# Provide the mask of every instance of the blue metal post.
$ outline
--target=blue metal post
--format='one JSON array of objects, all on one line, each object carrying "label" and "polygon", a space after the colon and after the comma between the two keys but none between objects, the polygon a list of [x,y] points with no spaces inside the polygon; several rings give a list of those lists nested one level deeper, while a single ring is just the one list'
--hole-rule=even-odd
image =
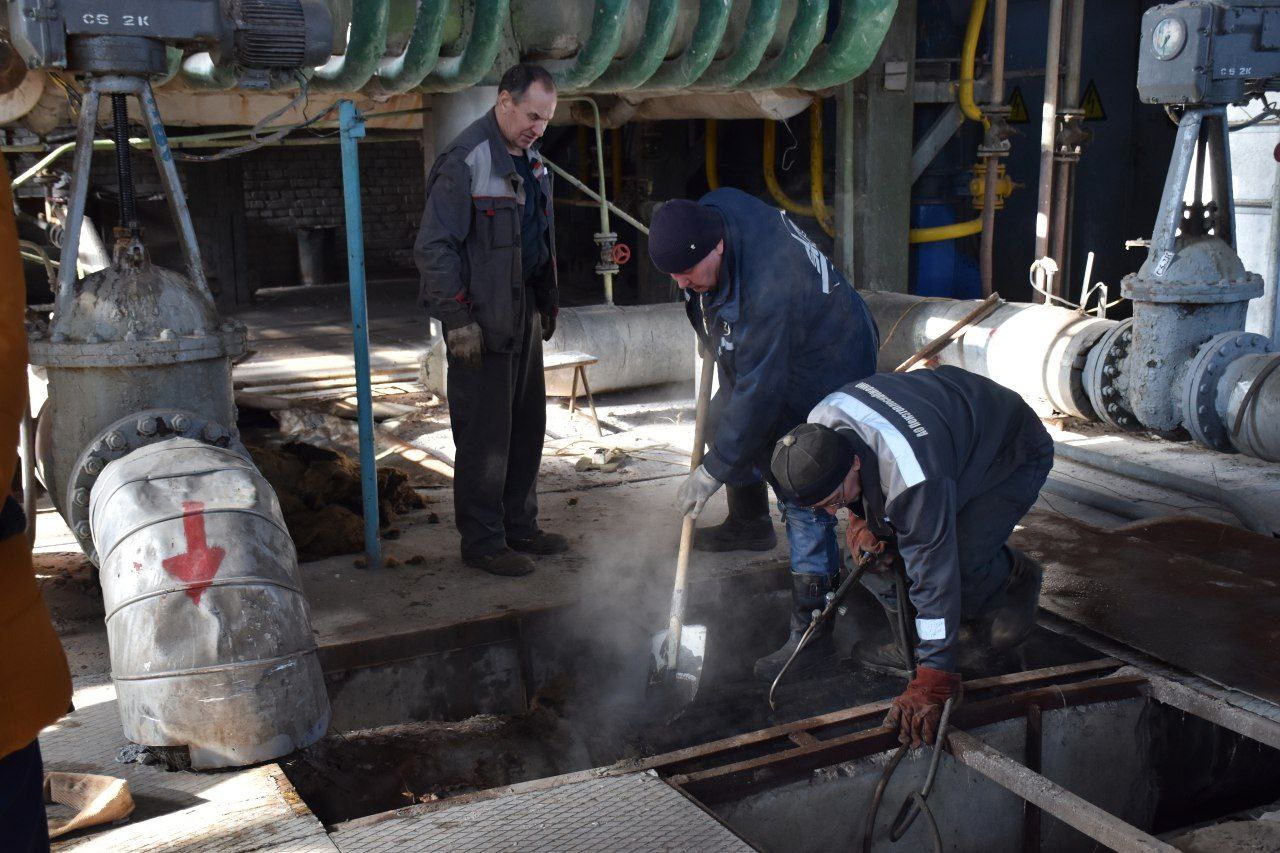
[{"label": "blue metal post", "polygon": [[352,315],[352,332],[357,390],[359,446],[366,552],[368,568],[381,566],[375,439],[372,407],[365,269],[357,139],[365,135],[365,125],[351,100],[342,100],[339,104],[340,131],[350,295]]}]

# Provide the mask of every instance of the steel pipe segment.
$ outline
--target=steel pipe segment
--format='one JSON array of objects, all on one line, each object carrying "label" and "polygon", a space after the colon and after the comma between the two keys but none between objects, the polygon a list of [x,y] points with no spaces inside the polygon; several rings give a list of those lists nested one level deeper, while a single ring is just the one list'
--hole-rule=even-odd
[{"label": "steel pipe segment", "polygon": [[650,0],[643,33],[639,44],[627,58],[613,63],[600,75],[592,86],[592,91],[601,93],[631,90],[645,84],[662,64],[671,43],[676,28],[679,0]]},{"label": "steel pipe segment", "polygon": [[270,760],[317,741],[328,727],[330,712],[293,545],[273,489],[249,459],[237,451],[174,436],[110,463],[93,487],[89,515],[99,553],[112,671],[124,733],[130,741],[149,746],[187,747],[194,770],[238,766]]},{"label": "steel pipe segment", "polygon": [[1280,353],[1268,352],[1263,354],[1251,354],[1235,360],[1227,368],[1218,385],[1216,404],[1223,416],[1223,421],[1233,447],[1242,453],[1272,462],[1280,462]]},{"label": "steel pipe segment", "polygon": [[[695,343],[683,303],[674,302],[626,307],[603,305],[561,309],[557,319],[557,334],[543,346],[546,354],[576,351],[600,357],[600,362],[588,368],[590,386],[593,393],[686,381],[694,375]],[[547,393],[552,396],[568,396],[572,389],[572,370],[556,370],[546,375]]]},{"label": "steel pipe segment", "polygon": [[818,48],[804,69],[790,81],[791,85],[810,90],[823,89],[846,82],[865,72],[877,53],[891,23],[898,5],[897,0],[846,0],[841,6],[840,16],[835,32],[827,45]]},{"label": "steel pipe segment", "polygon": [[376,86],[386,93],[403,93],[419,85],[437,64],[443,39],[449,4],[449,0],[420,0],[410,40],[402,54],[388,61],[378,68],[375,80]]},{"label": "steel pipe segment", "polygon": [[756,69],[741,82],[741,88],[752,90],[769,89],[787,84],[809,62],[825,33],[830,1],[826,0],[800,0],[799,5],[785,44],[780,53],[770,61]]},{"label": "steel pipe segment", "polygon": [[758,67],[777,29],[781,10],[781,0],[753,0],[740,38],[732,53],[724,60],[715,60],[699,78],[694,89],[732,89]]},{"label": "steel pipe segment", "polygon": [[365,85],[374,74],[387,48],[390,0],[354,0],[349,36],[345,54],[315,71],[311,78],[310,87],[313,92],[355,92]]},{"label": "steel pipe segment", "polygon": [[461,91],[478,83],[492,70],[502,44],[502,35],[504,24],[508,20],[510,9],[510,0],[476,0],[472,13],[471,25],[466,44],[461,55],[441,60],[434,71],[417,87],[417,91],[428,93],[448,93]]},{"label": "steel pipe segment", "polygon": [[589,86],[607,69],[617,50],[621,39],[626,19],[625,13],[631,0],[596,0],[589,36],[570,65],[552,72],[558,90],[569,93],[581,90]]},{"label": "steel pipe segment", "polygon": [[698,19],[690,42],[679,58],[664,62],[644,86],[647,90],[684,89],[692,85],[703,74],[713,61],[727,27],[731,8],[731,4],[722,0],[701,0]]}]

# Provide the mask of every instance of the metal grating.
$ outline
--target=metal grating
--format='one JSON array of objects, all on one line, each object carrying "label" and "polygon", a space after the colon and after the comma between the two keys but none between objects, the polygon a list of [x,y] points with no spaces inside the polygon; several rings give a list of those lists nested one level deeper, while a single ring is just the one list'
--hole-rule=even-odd
[{"label": "metal grating", "polygon": [[373,853],[379,851],[557,851],[563,853],[594,851],[748,851],[753,849],[713,817],[650,772],[601,778],[403,817],[391,817],[378,822],[336,828],[330,838],[342,853]]}]

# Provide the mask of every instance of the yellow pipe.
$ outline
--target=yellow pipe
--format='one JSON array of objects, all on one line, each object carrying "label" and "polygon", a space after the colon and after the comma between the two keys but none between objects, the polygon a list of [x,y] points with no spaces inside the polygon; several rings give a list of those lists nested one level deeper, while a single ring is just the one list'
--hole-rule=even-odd
[{"label": "yellow pipe", "polygon": [[705,123],[704,143],[705,147],[705,154],[704,159],[707,182],[710,190],[715,190],[720,187],[718,169],[718,121],[714,119],[707,119]]},{"label": "yellow pipe", "polygon": [[[822,161],[823,151],[821,133],[821,118],[819,114],[816,123],[819,132],[811,138],[810,159],[811,199],[817,204],[803,205],[789,198],[778,182],[776,172],[776,130],[777,122],[766,120],[764,124],[763,149],[763,166],[765,184],[774,201],[785,210],[797,215],[816,218],[824,230],[834,237],[834,230],[829,220],[829,213],[822,201]],[[814,119],[811,112],[811,130],[814,126]],[[815,102],[815,106],[820,110],[820,103]]]},{"label": "yellow pipe", "polygon": [[909,232],[909,243],[914,244],[933,242],[955,239],[974,235],[982,232],[982,221],[980,217],[968,221],[923,228],[912,228]]},{"label": "yellow pipe", "polygon": [[820,225],[828,235],[834,237],[833,218],[831,212],[825,205],[824,192],[824,148],[822,118],[822,100],[815,98],[810,107],[810,162],[811,204]]},{"label": "yellow pipe", "polygon": [[976,51],[986,7],[986,0],[973,0],[963,44],[958,101],[964,115],[971,120],[981,121],[986,128],[990,124],[975,102],[973,97]]}]

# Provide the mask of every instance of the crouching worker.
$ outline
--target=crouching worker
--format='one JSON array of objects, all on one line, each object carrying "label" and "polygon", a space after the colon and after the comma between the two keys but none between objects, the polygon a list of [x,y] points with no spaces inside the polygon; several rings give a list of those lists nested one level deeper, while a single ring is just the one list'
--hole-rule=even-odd
[{"label": "crouching worker", "polygon": [[[844,506],[851,510],[847,541],[866,550],[878,540],[892,542],[901,557],[918,642],[916,676],[894,703],[885,723],[898,728],[901,743],[933,742],[943,706],[949,698],[960,699],[959,640],[963,631],[969,643],[1007,651],[1022,642],[1034,627],[1043,570],[1037,562],[1006,544],[1015,526],[1034,503],[1053,463],[1053,442],[1037,417],[1017,394],[985,378],[952,366],[897,374],[877,374],[833,392],[814,408],[805,422],[777,442],[771,461],[772,475],[790,501],[835,513]],[[898,604],[893,574],[865,574],[863,580],[896,626]]]}]

